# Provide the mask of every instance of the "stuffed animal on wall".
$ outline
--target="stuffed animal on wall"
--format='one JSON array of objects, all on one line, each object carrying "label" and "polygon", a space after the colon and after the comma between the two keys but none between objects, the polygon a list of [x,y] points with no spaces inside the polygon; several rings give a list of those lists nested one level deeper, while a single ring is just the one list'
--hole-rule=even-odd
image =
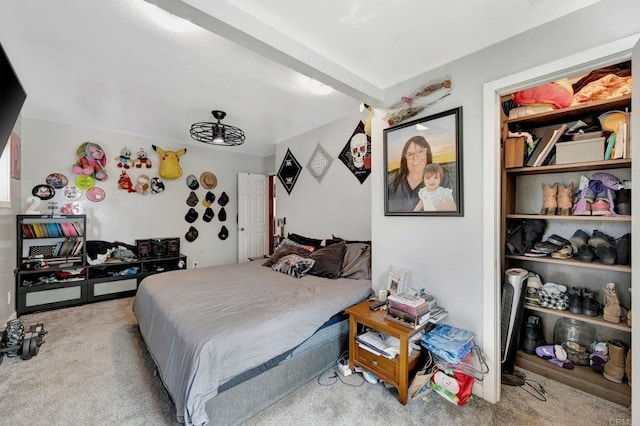
[{"label": "stuffed animal on wall", "polygon": [[171,180],[179,178],[182,176],[182,170],[180,164],[180,157],[186,153],[187,149],[182,149],[178,151],[166,151],[156,145],[152,145],[153,150],[157,152],[160,156],[161,163],[159,169],[159,174],[162,178]]},{"label": "stuffed animal on wall", "polygon": [[117,167],[122,168],[129,169],[130,167],[131,160],[132,154],[131,150],[129,149],[125,146],[120,152],[119,156],[114,159],[118,160]]},{"label": "stuffed animal on wall", "polygon": [[150,177],[144,174],[142,174],[137,178],[137,182],[135,186],[135,191],[140,194],[142,195],[146,195],[149,193],[150,185]]},{"label": "stuffed animal on wall", "polygon": [[120,175],[118,182],[118,187],[119,189],[129,191],[127,192],[132,193],[136,192],[136,190],[133,185],[131,180],[125,170],[123,170]]},{"label": "stuffed animal on wall", "polygon": [[146,168],[151,168],[152,164],[151,160],[148,159],[148,156],[146,152],[143,148],[139,148],[141,149],[137,152],[137,160],[134,161],[136,169],[137,168],[142,168],[143,164]]},{"label": "stuffed animal on wall", "polygon": [[106,156],[101,147],[97,144],[89,142],[84,142],[77,150],[78,159],[76,163],[72,168],[72,172],[78,175],[82,175],[82,174],[94,177],[96,180],[103,181],[107,179],[107,174],[104,168],[106,165]]}]

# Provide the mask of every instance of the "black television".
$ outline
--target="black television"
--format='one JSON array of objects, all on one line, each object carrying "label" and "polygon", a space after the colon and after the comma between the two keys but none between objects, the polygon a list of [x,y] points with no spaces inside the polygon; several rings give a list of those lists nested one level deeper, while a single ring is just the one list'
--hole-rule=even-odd
[{"label": "black television", "polygon": [[7,56],[2,44],[0,44],[0,155],[4,150],[7,142],[13,129],[26,98],[26,93],[19,80]]}]

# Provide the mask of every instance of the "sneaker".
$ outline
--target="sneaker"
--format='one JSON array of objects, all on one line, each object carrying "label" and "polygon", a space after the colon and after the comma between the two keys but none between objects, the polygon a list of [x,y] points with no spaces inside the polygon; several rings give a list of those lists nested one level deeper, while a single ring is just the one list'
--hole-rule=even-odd
[{"label": "sneaker", "polygon": [[598,316],[601,311],[601,304],[595,299],[595,295],[592,291],[588,289],[583,289],[582,310],[582,314],[590,317],[594,317]]},{"label": "sneaker", "polygon": [[581,189],[575,193],[573,209],[573,215],[592,215],[591,203],[594,201],[595,195],[591,189],[587,187]]},{"label": "sneaker", "polygon": [[578,314],[582,314],[583,310],[583,300],[582,293],[581,289],[576,287],[572,287],[568,294],[569,300],[569,309],[571,313]]},{"label": "sneaker", "polygon": [[610,204],[607,198],[598,197],[595,202],[591,203],[591,215],[598,216],[606,216],[610,215]]}]

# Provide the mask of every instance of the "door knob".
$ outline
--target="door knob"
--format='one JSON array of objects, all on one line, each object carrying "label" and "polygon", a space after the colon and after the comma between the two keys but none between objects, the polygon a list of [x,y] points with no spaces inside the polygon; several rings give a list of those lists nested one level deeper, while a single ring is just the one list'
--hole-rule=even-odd
[{"label": "door knob", "polygon": [[240,231],[244,231],[244,227],[242,227],[241,226]]}]

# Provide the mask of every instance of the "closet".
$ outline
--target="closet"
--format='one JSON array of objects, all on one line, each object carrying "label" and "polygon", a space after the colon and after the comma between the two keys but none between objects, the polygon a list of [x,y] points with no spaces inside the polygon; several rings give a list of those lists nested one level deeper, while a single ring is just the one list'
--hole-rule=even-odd
[{"label": "closet", "polygon": [[[557,184],[567,189],[572,183],[571,205],[575,202],[574,196],[580,189],[581,182],[590,181],[604,173],[613,176],[622,184],[630,185],[632,160],[630,150],[623,148],[624,142],[631,144],[630,135],[631,95],[623,89],[612,89],[613,96],[599,95],[576,104],[574,95],[572,105],[548,110],[537,106],[525,108],[512,102],[513,98],[526,99],[521,92],[502,97],[502,128],[503,156],[501,170],[501,233],[503,245],[502,263],[503,271],[512,268],[521,268],[539,275],[543,284],[554,283],[564,285],[568,292],[575,287],[593,293],[598,301],[605,305],[605,284],[614,282],[621,305],[631,308],[631,265],[627,262],[604,262],[596,256],[591,262],[578,260],[575,254],[567,258],[557,258],[550,255],[535,257],[507,247],[507,237],[515,227],[529,221],[544,220],[544,230],[541,240],[546,242],[549,236],[556,235],[568,240],[580,229],[590,236],[596,231],[617,239],[631,232],[632,215],[628,214],[574,214],[564,215],[543,213],[543,184],[551,188]],[[540,357],[526,353],[519,349],[515,365],[625,406],[631,406],[631,389],[625,377],[622,383],[614,383],[588,365],[575,364],[575,369],[564,369]],[[557,321],[567,319],[579,321],[588,330],[592,330],[597,341],[606,342],[614,339],[623,343],[629,348],[631,343],[631,329],[623,318],[620,323],[605,321],[601,313],[594,317],[562,310],[524,304],[523,326],[531,314],[541,318],[544,341],[549,344],[558,343],[554,339],[554,331]],[[597,69],[580,75],[569,76],[562,82],[549,82],[551,91],[531,92],[535,96],[555,95],[560,86],[585,87],[584,82],[600,74],[609,75],[606,71],[630,66],[630,62]],[[527,148],[532,141],[544,138],[547,131],[559,128],[564,124],[573,132],[564,131],[554,147],[544,154],[540,148],[528,156]],[[614,130],[603,129],[602,119],[618,111],[626,124]],[[623,76],[623,71],[611,71],[612,75]],[[617,138],[614,144],[611,138],[613,132]]]}]

